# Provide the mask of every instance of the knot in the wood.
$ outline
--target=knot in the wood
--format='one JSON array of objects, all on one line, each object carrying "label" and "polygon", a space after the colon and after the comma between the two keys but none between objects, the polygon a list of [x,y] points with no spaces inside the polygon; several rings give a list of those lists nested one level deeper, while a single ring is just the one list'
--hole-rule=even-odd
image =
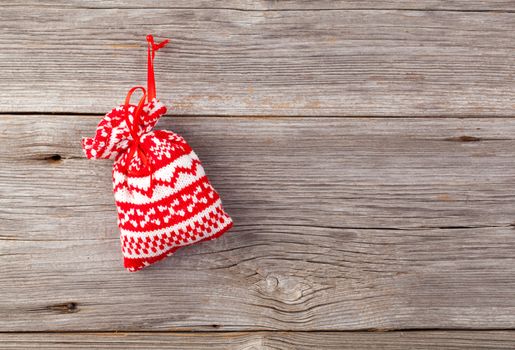
[{"label": "knot in the wood", "polygon": [[53,155],[48,156],[43,159],[51,163],[60,162],[62,159],[61,155],[57,154],[53,154]]},{"label": "knot in the wood", "polygon": [[299,281],[299,278],[294,277],[268,274],[265,279],[261,281],[258,284],[261,294],[286,304],[295,304],[303,297],[306,286],[305,280]]},{"label": "knot in the wood", "polygon": [[472,136],[464,135],[463,136],[455,137],[451,137],[446,139],[447,141],[458,142],[478,142],[482,140],[481,138]]},{"label": "knot in the wood", "polygon": [[62,313],[74,313],[79,311],[77,303],[73,302],[69,302],[67,303],[57,304],[48,306],[47,309],[55,312]]}]

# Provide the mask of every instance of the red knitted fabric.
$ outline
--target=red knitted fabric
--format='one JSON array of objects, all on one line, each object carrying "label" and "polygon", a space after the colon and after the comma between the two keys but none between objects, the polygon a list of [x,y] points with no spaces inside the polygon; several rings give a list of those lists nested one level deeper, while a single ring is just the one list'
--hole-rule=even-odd
[{"label": "red knitted fabric", "polygon": [[[130,90],[125,105],[118,106],[105,115],[99,124],[94,138],[83,138],[82,143],[86,156],[91,159],[107,158],[114,159],[113,172],[113,184],[115,201],[118,211],[118,223],[121,233],[121,244],[125,267],[130,271],[136,271],[174,253],[178,248],[194,243],[219,237],[232,226],[232,220],[224,211],[218,194],[209,182],[198,157],[182,137],[170,131],[152,130],[159,118],[166,113],[166,107],[153,96],[155,92],[152,63],[155,51],[166,44],[155,45],[149,35],[149,95],[147,100],[145,88],[137,87]],[[129,103],[131,93],[139,88],[145,93],[137,106]]]}]

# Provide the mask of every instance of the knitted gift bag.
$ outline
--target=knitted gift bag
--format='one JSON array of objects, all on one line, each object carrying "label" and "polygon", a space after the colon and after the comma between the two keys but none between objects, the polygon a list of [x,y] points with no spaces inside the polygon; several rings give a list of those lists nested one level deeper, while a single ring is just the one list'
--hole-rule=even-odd
[{"label": "knitted gift bag", "polygon": [[[170,131],[152,130],[159,118],[166,113],[166,107],[156,99],[153,65],[155,52],[167,44],[168,40],[155,44],[152,36],[148,34],[148,67],[147,78],[148,90],[140,86],[133,87],[129,91],[124,104],[117,107],[107,113],[98,126],[94,138],[83,138],[82,145],[86,156],[90,159],[107,158],[114,159],[113,172],[113,190],[118,213],[118,223],[121,233],[121,244],[125,267],[130,271],[137,271],[172,254],[181,247],[194,243],[219,237],[232,226],[232,219],[224,212],[219,196],[208,180],[198,157],[182,137]],[[130,103],[131,96],[137,90],[141,90],[143,95],[136,105]]]}]

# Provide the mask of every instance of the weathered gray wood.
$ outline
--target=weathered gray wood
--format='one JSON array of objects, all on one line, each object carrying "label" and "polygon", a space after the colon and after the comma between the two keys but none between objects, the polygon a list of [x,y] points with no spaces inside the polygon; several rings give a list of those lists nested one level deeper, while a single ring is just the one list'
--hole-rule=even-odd
[{"label": "weathered gray wood", "polygon": [[413,116],[512,116],[515,98],[514,61],[515,24],[514,1],[322,1],[231,1],[214,3],[202,1],[159,2],[113,1],[86,5],[82,2],[33,2],[29,6],[25,0],[3,4],[0,19],[3,30],[0,39],[0,77],[5,88],[0,90],[0,112],[105,112],[123,98],[129,87],[145,81],[145,35],[149,32],[172,39],[174,43],[157,57],[158,93],[164,101],[174,103],[172,114],[195,115]]},{"label": "weathered gray wood", "polygon": [[164,118],[159,126],[183,133],[203,160],[207,171],[236,222],[235,229],[219,240],[183,249],[164,262],[137,274],[126,273],[121,266],[110,179],[110,161],[86,161],[81,154],[79,136],[91,135],[99,118],[79,116],[15,116],[0,116],[0,322],[0,331],[96,330],[322,330],[436,328],[513,328],[515,324],[515,239],[513,228],[515,177],[515,119],[505,119],[249,118]]},{"label": "weathered gray wood", "polygon": [[389,332],[385,333],[369,332],[273,332],[230,333],[220,332],[194,333],[70,333],[30,334],[24,333],[0,334],[0,349],[133,349],[228,350],[306,350],[319,349],[358,350],[362,349],[371,350],[380,349],[399,350],[403,349],[418,350],[436,349],[441,350],[450,349],[454,350],[487,349],[497,350],[504,349],[513,349],[515,345],[515,331],[430,331],[426,332]]},{"label": "weathered gray wood", "polygon": [[138,1],[118,0],[109,0],[87,3],[87,7],[81,0],[59,1],[48,1],[28,0],[23,2],[16,0],[7,2],[4,5],[22,5],[28,8],[35,6],[41,6],[57,8],[69,7],[76,8],[99,9],[124,9],[128,8],[133,9],[158,8],[173,9],[203,9],[201,8],[247,11],[307,10],[315,11],[320,10],[412,10],[439,11],[486,11],[509,12],[515,10],[515,2],[511,0],[421,0],[416,1],[410,0],[324,0],[310,1],[288,0],[270,1],[228,0],[213,2],[208,2],[204,0],[176,0],[172,2],[164,0],[142,0]]}]

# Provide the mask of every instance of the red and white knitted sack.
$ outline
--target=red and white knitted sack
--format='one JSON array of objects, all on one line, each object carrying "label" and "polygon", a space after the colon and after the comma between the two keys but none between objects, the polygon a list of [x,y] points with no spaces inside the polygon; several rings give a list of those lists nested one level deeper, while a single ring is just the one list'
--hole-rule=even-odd
[{"label": "red and white knitted sack", "polygon": [[[130,89],[124,105],[119,106],[108,112],[98,126],[94,138],[83,138],[82,145],[88,159],[97,159],[101,158],[114,159],[113,172],[113,190],[118,213],[118,223],[121,233],[121,244],[125,267],[130,271],[137,271],[172,254],[181,247],[194,243],[219,237],[232,226],[232,219],[225,213],[218,194],[208,180],[198,157],[182,137],[170,131],[152,130],[159,118],[166,113],[166,107],[156,99],[153,66],[154,53],[169,42],[167,40],[159,44],[154,44],[153,37],[148,35],[148,93],[141,85]],[[137,105],[130,104],[130,99],[134,91],[140,89],[144,94]]]}]

